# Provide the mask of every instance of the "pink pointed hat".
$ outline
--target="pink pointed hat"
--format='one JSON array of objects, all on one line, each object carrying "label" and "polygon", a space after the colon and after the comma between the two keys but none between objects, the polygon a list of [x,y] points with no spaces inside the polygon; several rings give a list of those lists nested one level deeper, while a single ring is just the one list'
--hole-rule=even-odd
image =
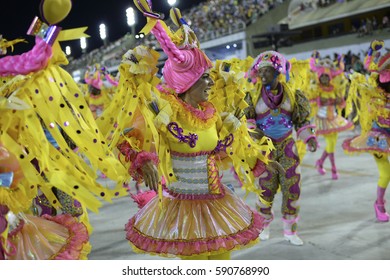
[{"label": "pink pointed hat", "polygon": [[180,24],[179,36],[171,32],[160,19],[160,15],[151,11],[150,7],[150,3],[138,0],[134,0],[134,3],[145,16],[157,21],[151,31],[159,42],[161,47],[168,58],[165,63],[163,70],[163,77],[166,84],[169,88],[173,89],[176,93],[180,94],[185,92],[198,81],[205,71],[211,68],[212,64],[210,60],[200,48],[197,40],[193,32],[183,18],[182,18],[178,9],[171,10],[171,18],[173,14],[177,18],[172,20]]}]

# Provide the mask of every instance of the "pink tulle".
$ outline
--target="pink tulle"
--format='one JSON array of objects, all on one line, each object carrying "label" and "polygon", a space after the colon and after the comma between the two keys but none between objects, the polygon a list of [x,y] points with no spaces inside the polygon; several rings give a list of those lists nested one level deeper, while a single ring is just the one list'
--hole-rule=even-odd
[{"label": "pink tulle", "polygon": [[52,54],[52,50],[51,46],[44,41],[41,37],[36,37],[35,44],[32,50],[22,54],[23,55],[7,56],[0,59],[0,76],[5,76],[26,75],[32,72],[36,72],[46,67],[50,58]]},{"label": "pink tulle", "polygon": [[229,250],[233,250],[238,247],[244,246],[257,239],[264,226],[264,218],[260,216],[257,212],[253,211],[252,210],[253,218],[252,224],[247,229],[232,235],[212,239],[198,240],[185,240],[169,241],[153,239],[147,236],[141,234],[133,227],[135,219],[133,216],[125,226],[126,234],[126,239],[128,240],[136,247],[140,250],[160,254],[182,256],[190,256],[200,254],[217,252],[222,249]]},{"label": "pink tulle", "polygon": [[61,215],[55,216],[54,217],[47,215],[43,215],[42,217],[48,220],[53,221],[64,226],[68,229],[70,238],[68,239],[68,243],[64,246],[62,251],[54,258],[57,260],[76,260],[80,258],[80,254],[83,248],[83,245],[89,241],[88,231],[84,224],[78,222],[75,218],[68,214]]},{"label": "pink tulle", "polygon": [[[81,258],[84,245],[88,242],[89,238],[87,228],[75,218],[68,214],[58,215],[59,216],[42,215],[42,217],[30,217],[31,221],[29,221],[30,229],[23,228],[28,225],[22,219],[16,228],[9,233],[9,238],[8,238],[12,245],[20,250],[30,250],[29,246],[34,246],[29,239],[31,234],[37,237],[41,235],[39,232],[35,233],[30,231],[35,228],[35,231],[42,229],[43,231],[48,230],[47,225],[39,221],[40,219],[50,221],[63,227],[67,233],[67,237],[66,242],[59,247],[55,253],[47,251],[48,252],[39,252],[35,257],[42,259],[44,258],[60,260],[77,260]],[[20,252],[16,251],[14,255],[9,259],[29,259],[26,254],[29,252]],[[49,237],[56,242],[55,237],[58,233],[52,232],[53,236]],[[49,244],[52,240],[42,240],[40,241]],[[29,240],[25,243],[18,241],[20,239],[25,240]],[[49,246],[53,249],[58,247],[56,246]],[[39,250],[39,245],[38,248],[33,248]]]}]

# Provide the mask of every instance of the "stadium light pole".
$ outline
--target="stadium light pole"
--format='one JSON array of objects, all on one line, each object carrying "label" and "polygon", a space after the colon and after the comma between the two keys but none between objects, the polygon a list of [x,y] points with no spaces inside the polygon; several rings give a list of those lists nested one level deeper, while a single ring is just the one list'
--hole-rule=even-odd
[{"label": "stadium light pole", "polygon": [[103,23],[99,25],[99,31],[100,37],[103,41],[105,47],[106,46],[108,42],[107,41],[107,29],[105,24]]},{"label": "stadium light pole", "polygon": [[67,56],[70,56],[71,54],[71,50],[70,46],[66,46],[65,48],[65,52]]},{"label": "stadium light pole", "polygon": [[85,37],[81,37],[80,40],[80,46],[82,50],[82,53],[85,54],[86,52],[87,44],[86,39]]},{"label": "stadium light pole", "polygon": [[130,7],[126,9],[126,13],[127,23],[131,28],[131,33],[133,38],[135,35],[135,13],[133,8],[131,7]]},{"label": "stadium light pole", "polygon": [[175,5],[177,1],[175,0],[167,0],[167,1],[170,6],[174,6]]},{"label": "stadium light pole", "polygon": [[131,29],[131,35],[129,36],[127,36],[129,41],[128,40],[129,46],[130,48],[134,47],[136,38],[135,29],[135,25],[136,21],[134,8],[130,7],[126,9],[126,13],[127,23],[128,25]]}]

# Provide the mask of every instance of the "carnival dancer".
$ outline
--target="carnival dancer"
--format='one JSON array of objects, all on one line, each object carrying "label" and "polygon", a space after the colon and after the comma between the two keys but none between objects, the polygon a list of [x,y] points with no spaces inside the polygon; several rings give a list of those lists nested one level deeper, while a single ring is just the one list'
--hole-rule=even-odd
[{"label": "carnival dancer", "polygon": [[326,171],[323,166],[327,157],[330,158],[332,179],[337,180],[339,176],[337,170],[335,159],[335,151],[339,132],[345,131],[353,128],[353,123],[341,116],[342,109],[345,107],[345,101],[348,85],[348,80],[344,75],[343,69],[337,69],[332,60],[328,58],[320,58],[317,51],[310,59],[310,70],[317,74],[316,80],[306,88],[305,94],[311,102],[315,125],[317,126],[316,135],[323,135],[326,141],[326,145],[321,157],[316,162],[315,166],[319,174],[324,175]]},{"label": "carnival dancer", "polygon": [[113,94],[118,84],[118,82],[108,71],[106,67],[101,65],[97,63],[92,67],[88,67],[88,69],[85,73],[84,80],[88,86],[86,90],[85,96],[88,104],[95,118],[101,115],[105,108],[108,106],[112,99]]},{"label": "carnival dancer", "polygon": [[[22,169],[16,156],[3,146],[2,142],[6,142],[14,148],[19,145],[11,138],[18,134],[17,126],[21,124],[26,116],[22,111],[27,110],[31,115],[32,111],[27,103],[17,97],[17,87],[10,89],[10,77],[5,77],[0,88],[0,127],[1,131],[0,142],[0,260],[18,260],[55,259],[59,260],[70,259],[86,259],[90,251],[89,236],[87,227],[68,214],[59,215],[55,217],[45,215],[38,217],[31,215],[31,203],[37,192],[36,184],[41,180],[36,180],[41,177],[32,165],[26,166]],[[3,55],[7,54],[6,49],[23,40],[6,41],[3,37],[0,43]],[[20,78],[18,82],[24,82],[25,78]],[[27,179],[24,175],[25,171],[29,174]],[[24,138],[27,134],[19,134]]]},{"label": "carnival dancer", "polygon": [[[384,45],[384,41],[374,40],[371,44],[367,55],[365,59],[365,67],[371,73],[369,78],[359,73],[355,73],[351,75],[351,84],[347,101],[346,112],[351,113],[353,108],[357,108],[357,114],[361,127],[361,134],[350,139],[346,139],[343,143],[343,149],[348,153],[371,153],[374,157],[378,169],[379,175],[377,186],[377,196],[374,205],[376,219],[380,222],[389,222],[389,216],[385,208],[385,193],[390,181],[390,165],[389,161],[390,147],[390,51],[381,56],[379,51]],[[380,57],[378,61],[373,60],[377,53]]]},{"label": "carnival dancer", "polygon": [[[242,122],[231,112],[220,112],[208,101],[209,93],[214,84],[209,73],[212,63],[198,46],[198,42],[194,34],[175,8],[170,13],[184,24],[174,35],[161,20],[159,14],[153,12],[145,0],[136,0],[135,4],[148,18],[148,22],[142,31],[145,35],[151,30],[168,57],[163,70],[164,83],[160,87],[161,93],[156,90],[158,78],[151,76],[154,71],[145,70],[145,61],[152,56],[145,48],[138,47],[124,57],[126,61],[120,65],[120,81],[117,93],[130,97],[131,102],[127,103],[119,117],[128,118],[132,116],[131,125],[128,130],[120,118],[116,122],[117,129],[123,135],[117,146],[130,166],[129,171],[134,177],[144,181],[146,185],[158,192],[126,225],[126,237],[136,252],[155,254],[167,257],[179,257],[183,259],[229,259],[231,251],[243,248],[256,242],[263,227],[263,220],[256,211],[252,211],[238,196],[223,185],[218,170],[218,155],[227,156],[232,160],[237,172],[242,179],[244,188],[254,187],[254,176],[252,170],[265,168],[266,159],[247,132],[245,137],[241,132],[246,124]],[[165,187],[160,182],[162,177],[166,180]],[[135,73],[140,73],[136,78],[132,77]],[[152,68],[155,69],[157,58]],[[248,149],[252,144],[253,150]]]},{"label": "carnival dancer", "polygon": [[[43,21],[36,17],[28,33],[37,37],[33,49],[19,56],[7,56],[0,59],[0,72],[2,84],[0,94],[7,102],[15,95],[25,104],[24,110],[11,110],[7,113],[1,114],[0,123],[1,134],[0,142],[11,154],[15,155],[26,180],[22,187],[3,190],[0,202],[17,215],[30,207],[32,200],[29,195],[27,199],[19,200],[28,188],[30,194],[38,195],[38,189],[44,194],[51,206],[58,210],[57,215],[68,212],[63,201],[58,195],[57,189],[67,195],[67,202],[73,203],[77,198],[83,213],[78,218],[87,229],[87,238],[92,229],[89,224],[87,210],[97,212],[102,203],[101,199],[108,201],[115,197],[127,194],[121,185],[127,174],[123,166],[109,150],[79,89],[72,78],[60,65],[68,63],[58,41],[79,38],[85,29],[62,30],[54,24],[64,19],[71,9],[71,0],[55,1],[45,0],[40,3]],[[116,187],[108,189],[97,182],[97,170],[101,170],[118,183]],[[63,131],[78,148],[79,152],[69,147]],[[25,209],[14,209],[17,200]],[[42,125],[51,133],[48,138]],[[90,165],[84,161],[88,158]],[[56,142],[56,147],[50,139]]]},{"label": "carnival dancer", "polygon": [[290,63],[280,53],[273,51],[266,51],[256,57],[249,71],[249,77],[255,85],[254,90],[248,93],[247,98],[249,105],[247,115],[249,126],[255,128],[252,134],[255,139],[264,135],[272,139],[275,149],[271,154],[271,158],[281,164],[286,173],[273,174],[267,171],[260,175],[259,186],[263,192],[263,198],[271,205],[265,205],[259,200],[258,210],[265,219],[266,227],[259,237],[263,240],[269,239],[269,226],[273,218],[272,204],[280,184],[283,198],[282,207],[284,235],[285,239],[294,245],[302,245],[303,241],[297,234],[297,224],[299,217],[299,203],[301,178],[300,169],[300,162],[292,132],[296,129],[298,138],[304,141],[312,152],[316,151],[317,143],[314,128],[309,119],[310,113],[310,106],[308,101],[301,91],[289,86]]}]

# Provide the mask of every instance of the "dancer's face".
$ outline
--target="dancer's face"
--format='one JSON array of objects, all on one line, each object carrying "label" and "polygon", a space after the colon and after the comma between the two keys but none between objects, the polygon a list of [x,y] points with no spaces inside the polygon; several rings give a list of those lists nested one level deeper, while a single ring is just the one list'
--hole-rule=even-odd
[{"label": "dancer's face", "polygon": [[258,77],[260,77],[262,84],[266,85],[270,85],[273,82],[276,75],[276,71],[273,67],[269,66],[267,66],[260,68],[258,71]]},{"label": "dancer's face", "polygon": [[330,79],[328,75],[324,74],[322,74],[319,79],[321,84],[325,85],[329,85]]},{"label": "dancer's face", "polygon": [[210,76],[209,71],[206,71],[192,87],[188,90],[186,94],[189,94],[191,98],[194,102],[199,103],[207,101],[209,96],[209,92],[214,83],[211,77]]}]

